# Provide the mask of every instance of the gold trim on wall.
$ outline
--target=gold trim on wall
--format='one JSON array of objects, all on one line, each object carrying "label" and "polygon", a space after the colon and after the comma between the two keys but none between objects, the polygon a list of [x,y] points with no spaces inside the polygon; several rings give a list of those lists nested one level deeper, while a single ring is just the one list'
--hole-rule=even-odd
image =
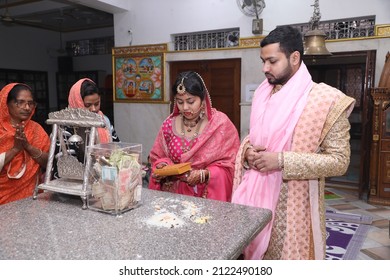
[{"label": "gold trim on wall", "polygon": [[387,25],[376,25],[375,28],[375,36],[390,36],[390,24],[385,24]]},{"label": "gold trim on wall", "polygon": [[244,47],[242,48],[251,47],[260,47],[260,44],[261,40],[266,36],[262,36],[258,37],[254,37],[240,38],[239,41],[239,47]]},{"label": "gold trim on wall", "polygon": [[141,54],[150,53],[157,53],[166,52],[168,49],[168,44],[152,44],[148,45],[131,46],[121,47],[116,47],[112,49],[112,55],[132,54],[143,53]]}]

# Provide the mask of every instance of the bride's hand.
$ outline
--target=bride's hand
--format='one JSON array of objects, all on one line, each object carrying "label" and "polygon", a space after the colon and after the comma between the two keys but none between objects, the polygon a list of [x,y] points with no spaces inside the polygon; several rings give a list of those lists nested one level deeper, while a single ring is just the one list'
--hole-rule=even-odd
[{"label": "bride's hand", "polygon": [[[157,181],[155,182],[159,182],[167,176],[163,176],[156,174],[152,171],[152,178],[153,178]],[[167,163],[161,162],[163,163],[158,163],[160,164],[156,165],[156,169],[160,169],[168,165]]]}]

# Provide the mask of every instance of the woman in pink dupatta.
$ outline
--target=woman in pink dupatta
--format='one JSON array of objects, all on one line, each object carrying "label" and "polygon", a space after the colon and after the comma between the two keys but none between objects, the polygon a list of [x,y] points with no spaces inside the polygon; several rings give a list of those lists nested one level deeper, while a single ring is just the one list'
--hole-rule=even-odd
[{"label": "woman in pink dupatta", "polygon": [[[108,117],[100,110],[101,106],[101,94],[98,87],[95,82],[88,78],[80,78],[70,89],[68,97],[69,108],[76,108],[88,110],[97,114],[100,115],[105,123],[105,127],[98,127],[95,136],[95,144],[101,144],[113,142],[121,142],[115,130]],[[69,137],[77,131],[70,127],[65,127],[65,131],[64,136],[66,137],[66,141],[72,154],[76,156],[80,162],[84,162],[85,146],[68,141]],[[55,161],[52,172],[54,178],[59,178],[57,163]],[[56,154],[56,158],[62,153],[60,141],[57,142],[55,154]],[[79,129],[80,136],[85,137],[85,133],[84,129]]]},{"label": "woman in pink dupatta", "polygon": [[[188,195],[230,202],[231,198],[235,156],[240,145],[238,133],[234,125],[225,114],[212,108],[209,94],[202,78],[198,73],[190,71],[179,74],[172,88],[175,98],[173,112],[163,123],[150,153],[150,159],[152,166],[152,174],[149,184],[149,189],[168,191]],[[172,176],[166,177],[157,176],[153,171],[157,168],[161,168],[167,165],[190,162],[192,169],[184,176],[176,177]]]},{"label": "woman in pink dupatta", "polygon": [[338,90],[327,85],[314,83],[305,65],[302,61],[303,49],[301,33],[292,27],[285,26],[276,28],[261,42],[261,58],[264,64],[263,70],[267,79],[255,90],[250,120],[250,133],[243,141],[237,156],[234,183],[234,190],[232,202],[269,209],[273,211],[273,219],[244,251],[245,259],[325,259],[325,231],[324,178],[330,176],[340,176],[348,169],[350,154],[349,133],[350,125],[347,117],[353,109],[354,99],[347,96]]},{"label": "woman in pink dupatta", "polygon": [[119,142],[119,139],[114,128],[109,119],[100,109],[101,105],[101,95],[99,90],[96,84],[91,80],[87,78],[82,78],[75,83],[71,88],[69,92],[68,100],[69,104],[69,108],[84,108],[92,112],[99,114],[103,119],[106,124],[105,128],[97,128],[97,139],[96,143],[100,143]]}]

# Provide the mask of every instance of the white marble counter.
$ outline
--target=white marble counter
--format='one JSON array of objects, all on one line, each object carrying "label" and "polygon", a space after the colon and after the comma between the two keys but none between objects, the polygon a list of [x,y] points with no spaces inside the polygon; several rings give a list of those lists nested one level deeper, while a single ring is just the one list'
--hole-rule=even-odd
[{"label": "white marble counter", "polygon": [[271,220],[271,210],[249,207],[228,203],[179,195],[146,189],[142,189],[142,204],[137,208],[127,212],[118,217],[88,209],[83,211],[80,197],[48,192],[40,194],[36,200],[29,198],[0,206],[0,259],[37,259],[41,260],[52,259],[90,259],[161,259],[236,259],[247,245],[264,227]]}]

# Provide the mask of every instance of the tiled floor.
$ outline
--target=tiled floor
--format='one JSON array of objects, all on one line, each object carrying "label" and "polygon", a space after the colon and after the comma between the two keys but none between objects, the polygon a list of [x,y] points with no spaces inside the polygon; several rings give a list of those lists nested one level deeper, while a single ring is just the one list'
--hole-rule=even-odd
[{"label": "tiled floor", "polygon": [[329,190],[341,196],[343,198],[335,199],[330,199],[326,200],[326,204],[330,207],[335,209],[338,211],[364,215],[372,217],[372,221],[371,228],[367,235],[366,239],[359,254],[356,259],[361,260],[390,260],[390,233],[389,229],[390,215],[390,207],[386,206],[368,204],[367,201],[359,200],[357,190],[346,188],[336,188],[326,188]]}]

